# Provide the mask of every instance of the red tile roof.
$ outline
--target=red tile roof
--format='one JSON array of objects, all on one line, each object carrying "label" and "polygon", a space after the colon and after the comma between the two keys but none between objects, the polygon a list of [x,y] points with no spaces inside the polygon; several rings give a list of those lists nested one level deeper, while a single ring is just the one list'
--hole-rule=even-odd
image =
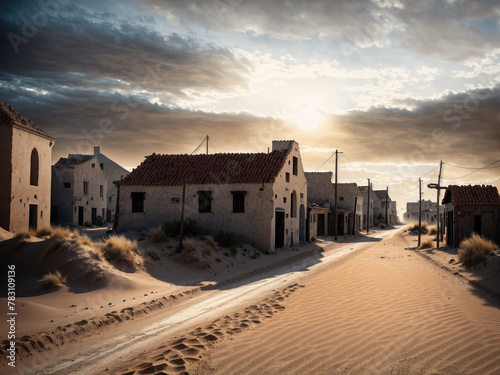
[{"label": "red tile roof", "polygon": [[485,186],[485,185],[464,186],[450,185],[446,190],[445,195],[441,204],[452,203],[459,206],[464,205],[468,206],[475,205],[500,205],[500,197],[496,187],[489,185]]},{"label": "red tile roof", "polygon": [[153,154],[149,156],[123,180],[114,182],[118,185],[141,186],[182,186],[184,178],[188,184],[207,184],[266,183],[273,182],[284,165],[289,150],[267,153],[231,154],[187,155],[159,155]]},{"label": "red tile roof", "polygon": [[41,129],[37,127],[35,123],[25,118],[21,115],[11,106],[4,102],[0,100],[0,125],[8,125],[17,127],[27,131],[31,133],[36,134],[43,137],[51,140],[55,140],[55,138],[50,136]]}]

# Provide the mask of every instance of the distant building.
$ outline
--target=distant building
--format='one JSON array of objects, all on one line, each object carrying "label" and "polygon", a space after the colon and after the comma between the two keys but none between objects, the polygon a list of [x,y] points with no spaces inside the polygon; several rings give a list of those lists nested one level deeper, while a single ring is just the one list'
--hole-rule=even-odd
[{"label": "distant building", "polygon": [[312,237],[333,235],[334,231],[333,208],[334,210],[335,195],[332,183],[332,172],[306,172],[305,174],[307,181],[307,209],[308,213],[307,220],[307,240],[310,241]]},{"label": "distant building", "polygon": [[365,227],[362,229],[367,229],[368,224],[370,228],[374,226],[375,218],[374,214],[380,210],[381,204],[379,197],[375,193],[371,187],[369,191],[369,203],[370,207],[368,207],[368,186],[359,186],[360,193],[362,194],[363,200],[363,211]]},{"label": "distant building", "polygon": [[55,223],[81,225],[91,225],[102,224],[104,218],[106,214],[106,202],[107,180],[100,166],[97,156],[91,155],[71,154],[66,158],[60,158],[58,162],[52,167],[52,221]]},{"label": "distant building", "polygon": [[[376,190],[374,191],[378,198],[381,206],[377,208],[374,212],[375,224],[385,223],[386,222],[390,225],[397,225],[397,215],[396,204],[390,197],[387,190]],[[386,207],[387,205],[387,216],[388,216],[386,221]]]},{"label": "distant building", "polygon": [[[437,203],[433,202],[430,200],[422,200],[421,204],[422,216],[422,221],[432,225],[437,223]],[[405,223],[418,222],[419,218],[419,202],[407,202],[406,211],[403,215],[403,220]],[[444,206],[440,206],[440,216],[443,218]]]},{"label": "distant building", "polygon": [[55,139],[36,126],[36,124],[24,118],[12,107],[0,100],[0,172],[2,179],[0,186],[0,226],[8,231],[17,232],[31,228],[35,229],[50,225],[51,188],[50,171],[52,152]]},{"label": "distant building", "polygon": [[348,214],[348,223],[347,227],[343,229],[342,233],[338,233],[340,234],[350,234],[354,232],[358,232],[363,229],[364,225],[363,201],[363,197],[356,183],[338,183],[338,204],[339,208]]},{"label": "distant building", "polygon": [[210,234],[222,230],[231,231],[242,236],[258,248],[272,251],[276,248],[295,245],[305,239],[306,219],[307,187],[298,144],[294,141],[273,141],[272,153],[189,155],[149,155],[140,165],[121,181],[117,182],[119,199],[118,211],[115,223],[117,231],[142,230],[155,227],[167,220],[180,220],[183,185],[185,181],[185,218],[195,219],[200,227]]},{"label": "distant building", "polygon": [[447,241],[447,245],[458,247],[461,241],[469,236],[473,233],[477,233],[494,242],[498,245],[500,242],[500,197],[497,188],[490,185],[461,186],[451,185],[446,189],[442,203],[445,207],[445,224]]}]

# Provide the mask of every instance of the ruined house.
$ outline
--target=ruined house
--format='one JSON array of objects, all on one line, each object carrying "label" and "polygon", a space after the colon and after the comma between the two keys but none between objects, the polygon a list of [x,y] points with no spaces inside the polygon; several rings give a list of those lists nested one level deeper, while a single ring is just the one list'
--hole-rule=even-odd
[{"label": "ruined house", "polygon": [[356,183],[338,183],[338,202],[339,208],[348,214],[348,225],[342,228],[342,233],[339,230],[339,234],[351,234],[358,232],[364,228],[363,216],[363,197]]},{"label": "ruined house", "polygon": [[185,183],[185,218],[193,218],[206,233],[215,233],[220,230],[231,231],[243,237],[245,241],[252,243],[258,248],[272,251],[276,248],[295,245],[305,238],[305,227],[307,196],[307,188],[298,144],[294,141],[272,141],[272,152],[265,153],[192,155],[150,155],[124,179],[116,182],[118,189],[118,209],[115,225],[116,231],[142,230],[156,227],[166,220],[180,220],[183,194],[183,187]]},{"label": "ruined house", "polygon": [[305,172],[308,186],[307,199],[307,227],[306,236],[308,241],[317,236],[326,236],[334,234],[334,227],[333,212],[335,199],[335,195],[332,183],[332,172]]},{"label": "ruined house", "polygon": [[445,216],[446,239],[447,245],[458,247],[461,241],[466,238],[471,236],[472,233],[477,233],[498,244],[500,243],[500,197],[497,188],[491,185],[485,186],[486,185],[463,186],[451,185],[447,187],[442,203],[445,207]]},{"label": "ruined house", "polygon": [[100,166],[97,156],[91,155],[69,154],[67,158],[60,158],[56,164],[52,167],[52,222],[55,223],[81,225],[102,225],[106,212],[106,202],[107,180]]},{"label": "ruined house", "polygon": [[0,172],[2,176],[2,182],[0,186],[0,227],[13,232],[17,232],[31,228],[35,229],[50,225],[51,188],[50,171],[52,152],[55,139],[36,126],[36,124],[20,115],[14,108],[0,100]]}]

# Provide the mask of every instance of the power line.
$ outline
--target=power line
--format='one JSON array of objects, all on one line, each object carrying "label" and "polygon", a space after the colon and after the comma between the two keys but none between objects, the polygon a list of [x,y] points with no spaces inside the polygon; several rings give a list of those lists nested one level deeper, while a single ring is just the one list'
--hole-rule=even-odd
[{"label": "power line", "polygon": [[450,180],[455,180],[467,177],[475,173],[476,173],[481,170],[487,169],[494,164],[495,164],[500,161],[500,159],[492,163],[491,163],[484,167],[479,168],[475,168],[476,170],[463,176],[452,178],[445,178],[441,177],[441,179]]},{"label": "power line", "polygon": [[315,171],[317,171],[331,159],[336,153],[335,151],[329,158],[328,156],[328,159],[319,166]]},{"label": "power line", "polygon": [[[467,167],[455,165],[447,163],[443,163],[443,164],[454,167],[458,168],[467,169],[476,169],[480,170],[483,169],[487,169],[488,165],[487,167],[481,167],[477,168],[473,167]],[[491,164],[489,165],[492,165],[500,161],[500,159],[497,160]],[[500,166],[496,166],[498,167],[491,167],[494,168],[499,168]]]},{"label": "power line", "polygon": [[205,144],[206,138],[204,138],[204,139],[200,144],[191,154],[192,155],[198,151],[203,144],[204,142]]}]

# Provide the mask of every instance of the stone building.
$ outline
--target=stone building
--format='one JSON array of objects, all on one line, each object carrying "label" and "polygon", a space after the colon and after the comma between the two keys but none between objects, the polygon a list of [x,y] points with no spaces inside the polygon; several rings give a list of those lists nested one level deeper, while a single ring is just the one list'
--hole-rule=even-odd
[{"label": "stone building", "polygon": [[332,184],[332,172],[305,172],[308,186],[307,191],[308,206],[307,227],[306,236],[308,241],[317,236],[328,236],[334,234],[334,225],[333,214],[335,198],[335,194]]},{"label": "stone building", "polygon": [[[422,200],[421,206],[422,212],[422,220],[432,225],[436,224],[437,220],[437,203],[430,200]],[[419,218],[419,202],[407,202],[406,211],[403,215],[403,220],[405,223],[418,222]],[[444,211],[444,206],[440,206],[440,217]]]},{"label": "stone building", "polygon": [[445,207],[445,212],[446,244],[457,248],[461,241],[466,238],[471,236],[472,233],[477,233],[494,242],[498,245],[500,242],[500,197],[496,187],[489,185],[459,186],[451,185],[447,187],[442,203]]},{"label": "stone building", "polygon": [[215,233],[221,229],[234,232],[260,249],[272,251],[276,248],[295,245],[305,238],[305,227],[307,196],[307,187],[298,144],[294,141],[273,141],[271,153],[191,155],[150,155],[122,181],[117,182],[118,189],[118,209],[115,225],[116,231],[141,230],[155,227],[167,220],[179,220],[181,215],[183,185],[185,181],[185,218],[194,219],[202,229],[209,233]]},{"label": "stone building", "polygon": [[96,155],[69,154],[67,158],[60,158],[58,162],[52,167],[52,221],[55,223],[81,225],[102,224],[102,220],[106,214],[106,203],[107,181]]},{"label": "stone building", "polygon": [[368,186],[360,186],[359,189],[362,195],[363,199],[363,215],[365,226],[363,229],[367,229],[368,224],[370,228],[374,226],[375,216],[374,214],[380,209],[381,205],[380,199],[375,193],[370,186],[369,199],[370,206],[368,209]]},{"label": "stone building", "polygon": [[130,172],[100,152],[100,147],[94,147],[94,156],[97,157],[99,165],[105,176],[107,181],[106,202],[106,215],[103,217],[106,222],[110,223],[114,222],[118,187],[113,183],[122,179],[130,174]]},{"label": "stone building", "polygon": [[353,232],[358,232],[364,228],[363,207],[363,197],[356,183],[338,183],[338,205],[340,209],[348,213],[348,226],[344,229],[342,234],[352,234]]},{"label": "stone building", "polygon": [[12,107],[0,100],[0,172],[3,180],[0,186],[0,227],[13,232],[17,232],[31,228],[37,229],[50,224],[51,188],[50,171],[52,152],[55,139],[36,126],[36,124],[24,118]]},{"label": "stone building", "polygon": [[[380,207],[377,207],[374,212],[375,225],[387,222],[390,225],[397,225],[397,217],[396,202],[392,201],[387,191],[388,190],[374,190],[374,191],[378,198],[380,203]],[[388,217],[386,222],[386,212]],[[387,205],[387,210],[385,209]]]}]

